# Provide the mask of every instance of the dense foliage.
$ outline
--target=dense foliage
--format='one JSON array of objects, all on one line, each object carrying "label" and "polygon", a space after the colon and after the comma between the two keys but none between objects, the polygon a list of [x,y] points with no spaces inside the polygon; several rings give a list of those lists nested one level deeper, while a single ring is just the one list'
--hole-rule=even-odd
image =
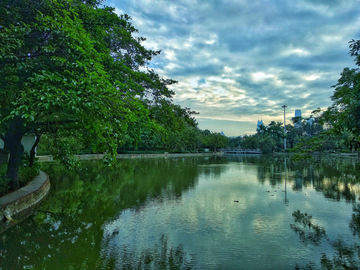
[{"label": "dense foliage", "polygon": [[292,119],[294,123],[286,125],[286,134],[284,131],[283,123],[279,122],[271,121],[268,126],[262,125],[255,135],[244,135],[246,136],[231,139],[229,143],[229,148],[257,149],[261,150],[264,153],[270,153],[284,150],[284,140],[286,137],[286,148],[290,149],[297,145],[301,142],[306,141],[318,134],[322,132],[323,128],[321,124],[318,123],[318,119],[312,116],[308,119]]},{"label": "dense foliage", "polygon": [[[297,146],[296,150],[315,151],[331,150],[332,151],[342,151],[346,150],[354,152],[359,150],[360,146],[360,77],[359,68],[344,68],[338,81],[335,85],[331,86],[334,88],[334,93],[331,97],[333,104],[324,111],[323,112],[319,109],[314,111],[320,116],[316,118],[318,123],[323,126],[324,130],[322,132],[318,132],[309,140],[303,142]],[[360,46],[359,48],[360,41],[351,40],[350,43],[350,55],[355,57],[355,62],[358,67],[360,64]]]},{"label": "dense foliage", "polygon": [[21,140],[25,134],[36,134],[36,141],[30,153],[29,167],[33,166],[36,146],[45,138],[47,151],[70,167],[76,164],[71,154],[81,151],[108,153],[104,161],[112,163],[118,150],[124,149],[169,149],[175,151],[197,151],[199,147],[210,147],[214,150],[226,146],[227,140],[216,133],[204,134],[198,128],[194,116],[196,112],[172,103],[174,92],[167,87],[177,82],[162,78],[149,67],[149,61],[161,52],[149,50],[141,45],[145,38],[137,36],[138,29],[134,28],[128,15],[116,15],[114,8],[103,6],[100,0],[83,1],[79,0],[5,0],[0,2],[0,137],[4,142],[4,147],[9,153],[9,159],[6,175],[14,189],[19,187],[18,173],[23,151]]},{"label": "dense foliage", "polygon": [[[19,186],[20,188],[25,186],[31,181],[38,175],[39,175],[40,169],[40,163],[35,163],[31,168],[29,165],[29,157],[30,156],[25,153],[22,158],[21,165],[20,163],[19,170]],[[11,186],[9,183],[10,179],[6,178],[6,174],[7,166],[6,164],[0,164],[0,196],[4,195],[10,192],[11,190]]]},{"label": "dense foliage", "polygon": [[[11,179],[14,188],[18,187],[18,172],[23,150],[21,140],[24,134],[32,132],[39,137],[44,133],[55,134],[60,130],[65,135],[73,130],[79,131],[79,139],[86,138],[92,142],[92,147],[102,151],[107,150],[111,157],[116,153],[116,146],[120,143],[129,123],[134,122],[139,118],[148,118],[148,111],[139,98],[145,91],[141,83],[147,75],[135,69],[156,53],[146,50],[140,44],[140,40],[131,37],[131,31],[135,31],[128,21],[129,17],[118,17],[111,8],[98,8],[93,4],[88,4],[81,1],[44,1],[40,0],[30,1],[12,1],[1,1],[0,34],[0,130],[1,138],[10,154],[7,177]],[[132,58],[133,63],[129,63]]]}]

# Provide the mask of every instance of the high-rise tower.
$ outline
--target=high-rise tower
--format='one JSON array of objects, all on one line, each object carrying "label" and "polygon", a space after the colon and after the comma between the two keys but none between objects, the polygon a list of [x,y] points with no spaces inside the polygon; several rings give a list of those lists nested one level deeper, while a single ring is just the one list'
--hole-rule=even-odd
[{"label": "high-rise tower", "polygon": [[301,110],[295,110],[294,125],[294,127],[298,128],[301,127]]}]

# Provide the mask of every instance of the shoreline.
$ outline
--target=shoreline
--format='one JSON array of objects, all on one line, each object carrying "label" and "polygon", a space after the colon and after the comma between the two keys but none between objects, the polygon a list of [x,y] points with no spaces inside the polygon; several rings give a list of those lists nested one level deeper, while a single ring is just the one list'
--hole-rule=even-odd
[{"label": "shoreline", "polygon": [[[136,158],[157,158],[162,157],[166,158],[171,157],[180,157],[201,156],[221,156],[225,154],[222,152],[197,153],[173,153],[175,154],[164,152],[166,153],[160,154],[118,154],[115,159]],[[76,155],[74,156],[80,160],[96,160],[103,159],[105,155],[103,154],[85,154],[81,155]],[[41,162],[51,162],[55,161],[51,155],[44,155],[42,156],[36,156],[37,160]]]},{"label": "shoreline", "polygon": [[276,152],[272,154],[279,155],[288,155],[303,154],[307,154],[313,156],[325,156],[338,157],[355,158],[359,158],[360,156],[358,153],[336,153],[318,152],[305,153],[295,152]]},{"label": "shoreline", "polygon": [[41,173],[37,176],[27,185],[15,191],[0,197],[0,233],[22,221],[27,217],[32,214],[33,210],[39,205],[46,196],[50,190],[50,186],[49,175],[42,171],[39,172]]},{"label": "shoreline", "polygon": [[[119,154],[116,157],[116,159],[152,158],[167,158],[180,157],[213,156],[219,156],[228,155],[223,152],[218,152],[196,153],[171,153],[165,152],[161,154]],[[343,158],[341,157],[350,158],[360,158],[360,155],[357,153],[335,153],[317,152],[307,153],[312,156],[325,156],[323,155],[334,157]],[[105,154],[83,154],[79,155],[73,155],[80,160],[100,160],[104,158]],[[51,155],[40,155],[35,158],[40,162],[56,162]],[[296,154],[300,154],[295,152],[276,152],[272,155],[288,155],[290,156]],[[236,156],[235,154],[230,156]],[[248,155],[247,153],[243,155]]]}]

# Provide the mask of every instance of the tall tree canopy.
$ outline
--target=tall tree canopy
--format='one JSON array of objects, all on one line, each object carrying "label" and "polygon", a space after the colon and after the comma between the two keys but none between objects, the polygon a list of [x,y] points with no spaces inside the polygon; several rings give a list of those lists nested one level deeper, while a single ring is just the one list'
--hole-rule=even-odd
[{"label": "tall tree canopy", "polygon": [[[345,143],[352,149],[360,148],[360,72],[359,68],[344,68],[336,85],[334,85],[334,94],[330,97],[333,103],[323,114],[324,119],[335,135],[343,134],[345,133],[349,134]],[[355,60],[356,65],[360,66],[360,40],[352,40],[350,43],[350,55],[355,57],[354,62]]]},{"label": "tall tree canopy", "polygon": [[145,49],[141,44],[144,38],[133,36],[138,31],[131,25],[130,17],[126,15],[118,16],[111,7],[99,7],[99,1],[63,0],[1,0],[0,5],[0,136],[10,154],[7,175],[12,181],[14,188],[18,186],[18,170],[23,150],[21,140],[24,134],[31,132],[39,136],[44,133],[56,134],[61,131],[63,135],[74,130],[79,133],[79,138],[85,138],[91,142],[94,149],[98,151],[107,151],[111,157],[115,155],[118,144],[122,142],[128,131],[129,124],[138,122],[144,125],[155,125],[149,118],[149,104],[171,99],[173,92],[166,87],[176,81],[162,79],[152,70],[146,67],[149,60],[160,52]]},{"label": "tall tree canopy", "polygon": [[[333,95],[330,97],[333,102],[321,115],[320,117],[314,117],[317,130],[311,130],[316,134],[309,141],[304,141],[296,146],[296,150],[311,151],[329,149],[335,150],[344,147],[344,146],[354,151],[360,148],[360,72],[359,68],[349,68],[344,68],[338,81],[334,86],[333,84],[334,91]],[[349,46],[350,50],[349,54],[356,57],[354,60],[357,66],[360,66],[360,40],[351,40]],[[318,109],[312,112],[318,116],[321,110]],[[325,129],[323,131],[318,126],[324,125]]]}]

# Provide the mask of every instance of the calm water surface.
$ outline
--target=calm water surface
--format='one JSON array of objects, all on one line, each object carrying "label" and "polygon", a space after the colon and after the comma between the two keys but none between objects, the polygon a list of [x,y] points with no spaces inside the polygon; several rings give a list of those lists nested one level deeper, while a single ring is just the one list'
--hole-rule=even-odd
[{"label": "calm water surface", "polygon": [[289,157],[251,156],[236,157],[202,157],[155,159],[136,159],[120,160],[112,170],[103,168],[101,162],[84,162],[75,173],[53,164],[47,164],[44,170],[49,173],[52,185],[50,195],[33,216],[4,232],[0,236],[0,269],[312,269],[360,269],[360,218],[358,160],[339,160],[327,158],[315,158],[309,161],[293,162]]}]

